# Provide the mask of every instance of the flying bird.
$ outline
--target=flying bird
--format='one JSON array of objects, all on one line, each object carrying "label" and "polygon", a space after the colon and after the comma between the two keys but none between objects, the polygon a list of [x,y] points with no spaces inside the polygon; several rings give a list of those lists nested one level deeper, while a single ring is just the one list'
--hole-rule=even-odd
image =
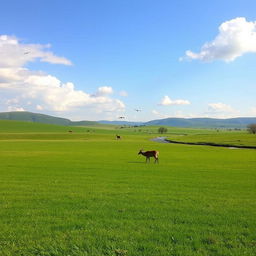
[{"label": "flying bird", "polygon": [[121,119],[125,119],[125,117],[121,116],[117,118]]},{"label": "flying bird", "polygon": [[29,50],[28,52],[24,52],[24,55],[26,55],[30,53]]},{"label": "flying bird", "polygon": [[133,109],[137,112],[140,112],[142,110],[138,109]]}]

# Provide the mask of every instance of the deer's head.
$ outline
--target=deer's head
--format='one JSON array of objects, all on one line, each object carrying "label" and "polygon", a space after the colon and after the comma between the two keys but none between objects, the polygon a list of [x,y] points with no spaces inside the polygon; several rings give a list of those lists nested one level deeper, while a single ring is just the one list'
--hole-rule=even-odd
[{"label": "deer's head", "polygon": [[142,154],[143,149],[141,149],[138,153],[139,154],[137,155]]}]

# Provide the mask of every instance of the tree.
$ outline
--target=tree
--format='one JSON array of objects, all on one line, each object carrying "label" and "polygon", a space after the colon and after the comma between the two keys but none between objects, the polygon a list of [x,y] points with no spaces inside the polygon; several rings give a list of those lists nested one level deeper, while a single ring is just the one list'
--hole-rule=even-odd
[{"label": "tree", "polygon": [[168,131],[167,128],[163,127],[161,127],[158,129],[158,133],[162,134],[167,132]]},{"label": "tree", "polygon": [[256,134],[256,124],[249,124],[247,127],[248,132],[254,134]]}]

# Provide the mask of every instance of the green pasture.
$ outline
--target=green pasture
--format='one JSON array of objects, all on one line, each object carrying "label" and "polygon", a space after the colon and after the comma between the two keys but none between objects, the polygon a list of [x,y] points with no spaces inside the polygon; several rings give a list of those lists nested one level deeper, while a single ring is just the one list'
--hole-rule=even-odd
[{"label": "green pasture", "polygon": [[249,134],[249,133],[245,131],[241,132],[237,132],[233,131],[235,132],[231,132],[211,133],[211,132],[203,134],[199,133],[184,135],[185,136],[173,135],[168,135],[168,139],[169,138],[176,141],[187,142],[204,142],[220,144],[230,144],[236,146],[256,146],[256,135],[252,134]]},{"label": "green pasture", "polygon": [[[255,255],[256,247],[256,150],[246,149],[234,149],[159,143],[149,140],[157,136],[157,127],[123,128],[113,126],[75,127],[54,126],[10,121],[0,121],[0,256],[168,256],[186,256],[199,255],[226,256]],[[167,136],[180,138],[192,136],[223,136],[227,141],[232,140],[234,135],[240,137],[243,143],[253,144],[256,136],[247,136],[246,132],[224,132],[220,135],[214,130],[206,130],[169,128]],[[145,150],[160,150],[159,164],[145,164],[145,158],[137,154],[141,147]],[[115,134],[121,134],[122,140],[115,140]],[[72,133],[67,132],[72,129]]]}]

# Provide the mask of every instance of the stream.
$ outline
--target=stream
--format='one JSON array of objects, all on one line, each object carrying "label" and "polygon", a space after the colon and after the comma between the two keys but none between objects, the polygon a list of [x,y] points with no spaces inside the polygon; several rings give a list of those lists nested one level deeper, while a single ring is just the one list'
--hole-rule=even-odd
[{"label": "stream", "polygon": [[231,149],[256,149],[256,146],[243,146],[227,144],[220,144],[208,142],[183,142],[171,140],[167,139],[167,137],[157,137],[150,140],[153,141],[161,143],[169,143],[178,144],[193,145],[208,146],[221,147],[225,147]]}]

